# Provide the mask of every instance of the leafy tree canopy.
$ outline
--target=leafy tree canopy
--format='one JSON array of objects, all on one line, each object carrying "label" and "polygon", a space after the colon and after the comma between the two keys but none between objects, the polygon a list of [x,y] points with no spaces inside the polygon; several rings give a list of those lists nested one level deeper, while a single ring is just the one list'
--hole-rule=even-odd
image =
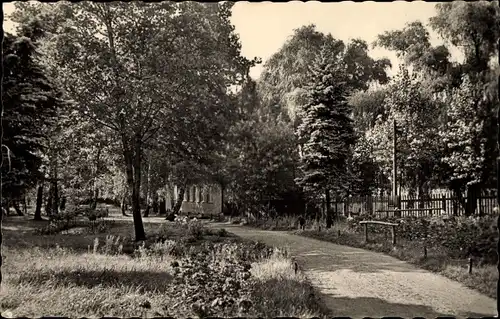
[{"label": "leafy tree canopy", "polygon": [[358,39],[353,40],[346,44],[342,41],[333,38],[330,34],[326,35],[316,30],[315,25],[308,25],[295,30],[294,35],[284,44],[282,48],[265,63],[263,72],[259,81],[259,89],[265,105],[278,113],[284,111],[294,122],[302,104],[307,100],[307,87],[310,76],[310,69],[314,62],[320,55],[322,48],[329,53],[330,62],[346,72],[346,89],[349,93],[356,90],[366,90],[371,82],[387,83],[388,79],[386,72],[387,67],[391,67],[388,59],[375,60],[368,55],[368,46],[365,41]]}]

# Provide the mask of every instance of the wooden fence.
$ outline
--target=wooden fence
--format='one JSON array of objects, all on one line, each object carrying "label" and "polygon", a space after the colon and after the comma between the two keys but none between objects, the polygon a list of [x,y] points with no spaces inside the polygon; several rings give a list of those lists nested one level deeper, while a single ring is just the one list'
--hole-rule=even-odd
[{"label": "wooden fence", "polygon": [[[456,195],[449,193],[442,193],[440,194],[433,194],[424,197],[410,196],[360,196],[350,197],[342,201],[336,201],[334,198],[331,203],[331,209],[345,216],[366,213],[379,217],[386,216],[394,216],[393,210],[399,206],[402,217],[411,216],[450,215],[460,216],[465,214],[464,207],[460,204]],[[498,215],[496,191],[492,190],[490,191],[484,191],[477,199],[477,207],[474,215]],[[324,201],[321,204],[323,210],[327,207]],[[464,200],[467,201],[464,193]]]}]

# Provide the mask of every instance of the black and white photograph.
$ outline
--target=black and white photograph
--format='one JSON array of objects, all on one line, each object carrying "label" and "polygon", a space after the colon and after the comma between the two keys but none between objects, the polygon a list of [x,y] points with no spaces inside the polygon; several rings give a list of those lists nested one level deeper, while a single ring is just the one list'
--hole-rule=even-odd
[{"label": "black and white photograph", "polygon": [[3,3],[1,138],[1,238],[0,313],[3,318],[65,317],[70,318],[214,318],[383,318],[475,318],[498,317],[500,197],[500,1],[398,2],[361,1],[357,2],[141,1],[16,1]]}]

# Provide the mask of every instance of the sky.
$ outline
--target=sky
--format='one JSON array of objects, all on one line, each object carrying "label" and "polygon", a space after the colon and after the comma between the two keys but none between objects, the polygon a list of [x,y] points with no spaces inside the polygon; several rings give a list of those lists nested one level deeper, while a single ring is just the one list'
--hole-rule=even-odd
[{"label": "sky", "polygon": [[[371,45],[378,35],[386,31],[402,29],[406,23],[419,20],[427,24],[430,17],[435,14],[435,2],[414,1],[408,2],[399,0],[394,2],[375,2],[371,1],[359,2],[353,2],[349,1],[325,3],[314,1],[303,2],[295,1],[284,3],[261,2],[257,3],[242,1],[236,3],[233,8],[232,22],[235,26],[235,31],[239,34],[242,47],[242,54],[248,58],[260,57],[265,62],[273,53],[277,52],[289,37],[293,35],[294,29],[310,24],[315,24],[318,31],[325,33],[331,33],[334,38],[340,39],[346,42],[350,39],[359,38],[365,40]],[[370,49],[370,55],[375,58],[388,57],[393,64],[392,73],[397,69],[398,61],[394,52],[378,48]],[[249,74],[254,78],[258,78],[262,70],[263,64],[253,68]],[[4,15],[10,14],[14,9],[13,3],[3,3]],[[6,31],[13,30],[13,24],[8,21],[3,23]],[[431,32],[431,43],[435,44],[440,42],[439,38]]]}]

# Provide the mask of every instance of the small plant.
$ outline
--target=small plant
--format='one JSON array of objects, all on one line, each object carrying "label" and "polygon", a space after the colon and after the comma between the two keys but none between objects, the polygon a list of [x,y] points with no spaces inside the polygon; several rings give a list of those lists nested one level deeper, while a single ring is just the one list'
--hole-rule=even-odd
[{"label": "small plant", "polygon": [[176,241],[172,240],[167,240],[163,242],[158,242],[152,245],[149,249],[149,256],[154,256],[158,258],[163,259],[164,256],[169,255],[173,255],[175,252],[177,245],[178,245]]},{"label": "small plant", "polygon": [[90,220],[88,221],[95,221],[98,219],[100,219],[108,216],[109,214],[108,210],[100,209],[94,209],[88,208],[83,210],[83,214]]},{"label": "small plant", "polygon": [[220,229],[218,229],[216,233],[217,236],[222,237],[227,237],[228,235],[228,231],[227,233],[226,229],[222,228]]},{"label": "small plant", "polygon": [[194,238],[195,239],[201,239],[203,236],[205,232],[205,229],[202,224],[198,220],[194,219],[194,220],[188,222],[187,225],[188,235]]},{"label": "small plant", "polygon": [[97,254],[97,252],[99,245],[99,239],[96,237],[94,240],[93,249],[93,253],[96,254]]},{"label": "small plant", "polygon": [[117,255],[122,253],[123,249],[122,238],[119,236],[108,235],[105,239],[104,245],[101,249],[102,254],[112,255]]},{"label": "small plant", "polygon": [[100,220],[92,222],[89,223],[87,228],[87,232],[93,234],[102,233],[106,233],[109,231],[110,227],[108,221],[104,220]]}]

